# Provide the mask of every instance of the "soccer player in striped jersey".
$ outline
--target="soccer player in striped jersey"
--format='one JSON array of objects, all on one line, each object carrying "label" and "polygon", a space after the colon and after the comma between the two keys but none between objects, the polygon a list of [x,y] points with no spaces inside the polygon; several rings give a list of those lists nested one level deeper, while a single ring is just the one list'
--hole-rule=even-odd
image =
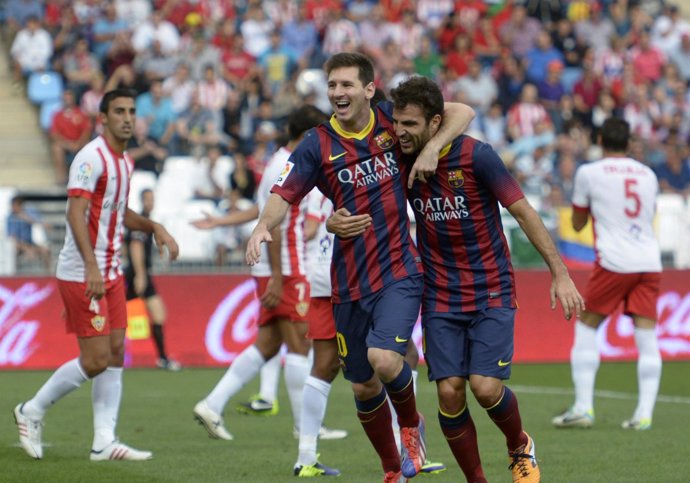
[{"label": "soccer player in striped jersey", "polygon": [[[222,413],[229,399],[257,375],[265,363],[277,355],[283,342],[287,345],[285,368],[285,379],[296,429],[300,427],[300,422],[303,386],[309,372],[306,316],[309,310],[310,288],[306,276],[304,254],[306,246],[303,230],[306,207],[306,202],[294,204],[280,226],[273,227],[272,235],[276,242],[264,247],[262,263],[253,265],[252,273],[257,283],[257,295],[261,303],[258,334],[255,342],[237,356],[225,374],[208,395],[196,404],[193,411],[195,417],[206,429],[211,437],[230,441],[233,437],[225,428]],[[299,144],[307,131],[327,119],[326,115],[312,106],[303,106],[292,113],[288,121],[289,143],[277,151],[269,162],[257,192],[258,208],[264,207],[274,181],[278,178],[292,152]],[[212,219],[195,225],[199,227],[217,224]],[[229,214],[224,220],[227,224],[233,214]],[[235,213],[235,218],[244,216]]]},{"label": "soccer player in striped jersey", "polygon": [[161,253],[166,246],[172,261],[178,256],[178,245],[163,226],[130,210],[126,205],[130,178],[134,164],[125,149],[134,129],[136,113],[134,103],[136,92],[125,89],[116,89],[105,94],[101,102],[99,116],[104,128],[103,135],[96,138],[79,151],[71,165],[67,190],[67,229],[64,246],[60,252],[57,269],[58,286],[65,308],[67,331],[76,335],[80,351],[80,356],[59,367],[32,398],[13,409],[22,447],[31,458],[43,458],[42,429],[44,415],[51,406],[88,380],[93,379],[92,394],[94,437],[90,457],[92,461],[115,460],[146,460],[152,458],[152,452],[136,450],[118,441],[115,432],[122,392],[122,371],[124,359],[124,341],[127,322],[125,292],[120,254],[124,229],[152,233]]},{"label": "soccer player in striped jersey", "polygon": [[[373,66],[368,58],[358,53],[340,53],[331,57],[324,66],[328,77],[328,96],[335,113],[332,118],[309,133],[290,158],[277,182],[247,246],[247,261],[251,266],[259,261],[262,243],[271,241],[270,231],[279,224],[293,203],[298,203],[315,185],[336,205],[356,214],[370,213],[373,225],[354,241],[335,238],[331,278],[339,355],[345,376],[352,384],[360,422],[381,460],[385,482],[414,476],[421,471],[425,457],[423,419],[416,409],[411,370],[403,358],[420,306],[423,284],[418,255],[410,236],[404,188],[410,178],[419,177],[423,180],[435,170],[440,149],[466,128],[474,114],[470,107],[459,104],[446,105],[447,120],[410,168],[403,171],[400,163],[402,154],[393,129],[390,103],[382,103],[372,109],[370,103],[375,91]],[[386,401],[389,396],[396,410],[406,455],[401,464],[391,425],[391,413]]]},{"label": "soccer player in striped jersey", "polygon": [[[583,302],[538,215],[525,199],[519,186],[491,146],[463,134],[450,142],[440,152],[437,172],[426,184],[415,181],[409,196],[417,222],[417,237],[425,273],[425,288],[422,311],[426,358],[430,379],[436,381],[439,401],[439,419],[441,428],[456,459],[468,482],[486,482],[479,456],[476,431],[466,403],[466,383],[492,420],[505,435],[514,482],[539,482],[540,474],[534,452],[534,442],[523,430],[516,397],[502,381],[509,378],[513,351],[514,314],[517,306],[513,271],[500,217],[499,202],[513,215],[546,262],[552,274],[551,304],[554,309],[558,298],[567,318],[583,309]],[[394,126],[403,154],[414,157],[435,133],[443,120],[443,97],[437,85],[425,77],[414,77],[392,90]],[[347,220],[341,212],[328,225],[337,235]],[[361,216],[350,221],[362,223],[367,219]]]}]

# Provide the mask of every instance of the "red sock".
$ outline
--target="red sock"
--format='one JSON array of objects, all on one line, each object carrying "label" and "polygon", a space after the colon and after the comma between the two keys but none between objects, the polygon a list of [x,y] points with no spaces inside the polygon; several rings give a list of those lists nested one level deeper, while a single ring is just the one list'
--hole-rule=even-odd
[{"label": "red sock", "polygon": [[397,377],[392,381],[384,385],[398,417],[398,423],[400,427],[417,427],[419,423],[419,415],[416,408],[416,400],[414,392],[414,387],[411,368],[406,362],[403,362],[403,368]]},{"label": "red sock", "polygon": [[382,388],[381,393],[374,398],[364,401],[355,400],[358,411],[357,415],[366,434],[380,458],[384,472],[392,471],[396,473],[400,471],[401,463],[400,457],[392,428],[392,420],[390,408],[387,402],[385,389]]},{"label": "red sock", "polygon": [[442,431],[454,456],[465,476],[468,483],[487,483],[481,464],[477,440],[477,434],[476,429],[467,407],[457,415],[453,416],[444,415],[439,409],[438,416]]},{"label": "red sock", "polygon": [[504,391],[502,396],[496,404],[490,408],[486,409],[490,418],[503,433],[504,433],[509,451],[513,451],[517,449],[528,442],[528,439],[522,428],[521,418],[516,397],[508,387],[504,386]]}]

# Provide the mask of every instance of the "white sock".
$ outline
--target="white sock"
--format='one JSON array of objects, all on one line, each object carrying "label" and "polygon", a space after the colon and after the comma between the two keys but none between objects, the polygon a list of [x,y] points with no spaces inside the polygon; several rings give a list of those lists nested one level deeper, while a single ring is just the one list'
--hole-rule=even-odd
[{"label": "white sock", "polygon": [[299,430],[301,426],[300,422],[302,410],[302,398],[305,381],[309,374],[310,368],[307,357],[303,355],[292,353],[287,353],[285,361],[285,369],[284,374],[287,390],[291,405],[295,428]]},{"label": "white sock", "polygon": [[400,429],[398,421],[397,414],[393,405],[389,397],[387,399],[388,406],[389,405],[392,417],[392,425],[394,436],[399,453],[401,449]]},{"label": "white sock", "polygon": [[258,374],[265,361],[258,349],[252,344],[237,356],[221,379],[206,398],[206,401],[210,409],[220,414],[223,410],[229,399]]},{"label": "white sock", "polygon": [[266,362],[261,369],[260,378],[260,398],[272,404],[277,398],[278,387],[281,367],[281,356],[280,352],[278,354]]},{"label": "white sock", "polygon": [[415,368],[414,370],[412,370],[413,390],[413,391],[416,396],[417,393],[417,386],[418,372]]},{"label": "white sock", "polygon": [[122,393],[122,379],[123,369],[120,367],[108,367],[105,371],[93,378],[92,391],[92,401],[94,428],[94,436],[92,449],[100,451],[116,439],[115,433]]},{"label": "white sock", "polygon": [[597,330],[590,327],[578,320],[575,325],[575,338],[571,353],[571,363],[572,377],[575,389],[575,403],[574,408],[576,412],[585,412],[593,410],[593,398],[595,379],[600,363],[600,356],[596,339]]},{"label": "white sock", "polygon": [[637,407],[633,418],[637,420],[644,419],[651,419],[659,387],[662,368],[662,361],[658,346],[656,329],[642,329],[636,327],[634,334],[639,354],[637,367],[639,398]]},{"label": "white sock", "polygon": [[316,451],[318,435],[324,419],[327,405],[328,396],[331,388],[331,384],[312,376],[308,376],[304,384],[299,444],[298,465],[307,466],[314,465],[317,461]]},{"label": "white sock", "polygon": [[47,409],[63,397],[79,387],[89,379],[80,364],[79,359],[76,358],[67,362],[58,368],[37,392],[33,398],[25,403],[22,409],[23,414],[33,419],[42,419]]}]

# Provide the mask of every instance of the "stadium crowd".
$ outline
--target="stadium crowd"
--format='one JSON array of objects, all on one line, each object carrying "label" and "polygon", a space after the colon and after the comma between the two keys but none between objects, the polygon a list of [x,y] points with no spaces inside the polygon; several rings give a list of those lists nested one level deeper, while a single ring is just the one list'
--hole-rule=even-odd
[{"label": "stadium crowd", "polygon": [[[35,72],[55,71],[66,86],[47,130],[58,183],[65,183],[71,156],[101,131],[96,114],[102,93],[117,86],[135,87],[140,93],[136,101],[138,120],[130,151],[138,169],[160,174],[168,157],[182,155],[203,158],[209,173],[205,191],[198,196],[214,199],[251,197],[269,158],[279,146],[287,114],[301,103],[312,103],[329,112],[321,66],[327,57],[341,51],[361,51],[373,59],[377,69],[376,84],[386,92],[413,74],[427,75],[441,86],[445,98],[470,104],[478,114],[469,133],[492,144],[530,198],[540,201],[542,211],[569,205],[576,166],[601,156],[595,142],[598,127],[612,114],[623,116],[633,126],[632,156],[653,167],[665,192],[690,194],[689,138],[690,132],[690,24],[682,18],[678,6],[658,0],[539,0],[522,3],[516,0],[92,0],[5,0],[4,23],[18,92],[26,88],[24,79]],[[221,153],[232,157],[239,168],[233,175],[213,176],[215,161]]]}]

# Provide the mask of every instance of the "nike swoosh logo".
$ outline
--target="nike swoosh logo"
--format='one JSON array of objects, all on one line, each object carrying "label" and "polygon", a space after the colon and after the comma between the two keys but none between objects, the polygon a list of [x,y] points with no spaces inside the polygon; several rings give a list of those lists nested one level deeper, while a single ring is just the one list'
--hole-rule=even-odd
[{"label": "nike swoosh logo", "polygon": [[329,161],[332,161],[341,157],[345,155],[347,153],[345,152],[344,152],[340,154],[335,156],[333,154],[329,155]]},{"label": "nike swoosh logo", "polygon": [[503,362],[501,359],[500,361],[499,359],[498,364],[500,367],[504,367],[512,363],[510,362],[512,361]]},{"label": "nike swoosh logo", "polygon": [[395,342],[398,343],[404,343],[408,341],[408,339],[404,339],[399,337],[400,336],[396,336],[395,338]]}]

